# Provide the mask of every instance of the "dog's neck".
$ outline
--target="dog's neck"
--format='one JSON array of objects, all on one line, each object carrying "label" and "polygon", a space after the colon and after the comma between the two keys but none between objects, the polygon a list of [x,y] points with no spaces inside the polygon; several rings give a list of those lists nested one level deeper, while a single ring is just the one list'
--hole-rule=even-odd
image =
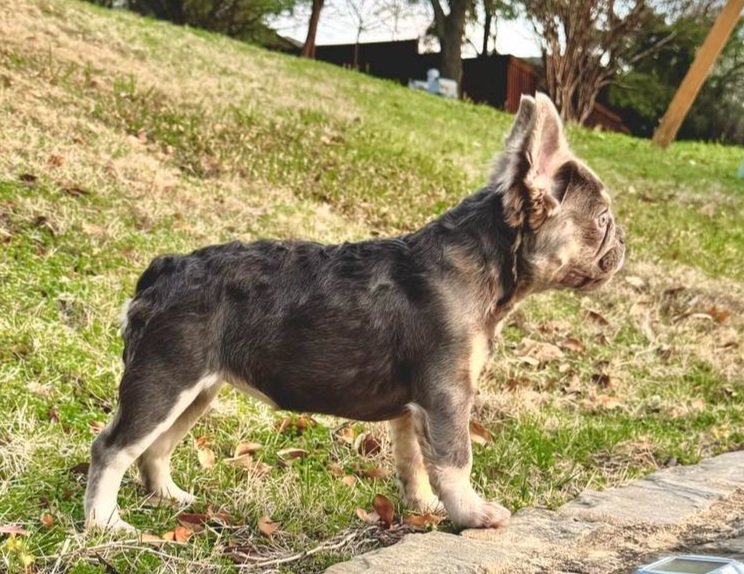
[{"label": "dog's neck", "polygon": [[417,232],[406,238],[426,254],[426,260],[437,267],[462,289],[466,289],[468,293],[461,293],[462,298],[471,300],[480,319],[495,326],[533,287],[529,266],[522,253],[523,245],[523,229],[508,225],[504,211],[503,195],[493,184],[472,195]]}]

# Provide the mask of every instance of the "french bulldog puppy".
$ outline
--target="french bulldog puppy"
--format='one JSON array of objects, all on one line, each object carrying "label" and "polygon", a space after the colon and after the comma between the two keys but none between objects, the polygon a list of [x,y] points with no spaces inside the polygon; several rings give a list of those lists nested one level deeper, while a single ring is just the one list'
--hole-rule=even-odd
[{"label": "french bulldog puppy", "polygon": [[444,506],[452,522],[461,527],[497,527],[507,522],[509,511],[497,503],[484,501],[470,485],[471,453],[469,418],[480,373],[489,358],[496,326],[527,295],[549,289],[594,290],[608,281],[624,262],[624,236],[610,209],[610,199],[598,177],[570,151],[557,110],[546,95],[523,97],[516,119],[486,186],[416,232],[397,237],[334,245],[300,241],[261,241],[210,246],[187,255],[158,256],[140,278],[123,318],[124,372],[119,391],[118,409],[110,423],[93,443],[85,505],[87,526],[131,529],[118,513],[117,497],[124,472],[136,461],[143,483],[151,493],[188,505],[194,497],[174,484],[168,463],[172,452],[226,382],[283,410],[321,413],[365,421],[389,420],[397,469],[407,502],[419,511]]}]

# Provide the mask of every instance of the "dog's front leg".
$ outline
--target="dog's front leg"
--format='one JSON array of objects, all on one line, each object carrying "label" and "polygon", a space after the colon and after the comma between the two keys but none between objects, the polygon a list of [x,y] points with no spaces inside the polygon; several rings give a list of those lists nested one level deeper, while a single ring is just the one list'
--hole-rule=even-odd
[{"label": "dog's front leg", "polygon": [[469,421],[473,395],[470,390],[453,388],[452,392],[441,393],[428,402],[428,407],[417,405],[411,405],[411,410],[416,420],[422,449],[432,485],[445,507],[452,522],[460,527],[479,528],[492,528],[504,526],[510,517],[510,512],[499,504],[485,501],[476,493],[471,484],[472,455],[469,431]]}]

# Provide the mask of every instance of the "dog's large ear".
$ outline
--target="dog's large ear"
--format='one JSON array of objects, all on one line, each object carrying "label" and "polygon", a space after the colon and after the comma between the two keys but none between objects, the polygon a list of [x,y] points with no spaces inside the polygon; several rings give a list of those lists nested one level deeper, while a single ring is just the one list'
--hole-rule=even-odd
[{"label": "dog's large ear", "polygon": [[526,215],[532,228],[539,227],[543,221],[558,209],[561,198],[555,192],[555,175],[559,168],[572,157],[563,132],[563,124],[555,107],[546,94],[537,93],[535,97],[522,96],[519,109],[514,123],[506,139],[506,156],[515,166],[508,171],[511,178],[519,178],[505,183],[505,204],[508,220],[514,224],[520,223]]}]

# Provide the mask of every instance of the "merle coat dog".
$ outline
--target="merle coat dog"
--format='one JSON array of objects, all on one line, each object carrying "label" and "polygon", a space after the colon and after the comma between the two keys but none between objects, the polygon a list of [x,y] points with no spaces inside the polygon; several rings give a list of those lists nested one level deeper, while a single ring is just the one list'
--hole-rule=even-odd
[{"label": "merle coat dog", "polygon": [[451,520],[460,527],[495,527],[504,524],[510,513],[497,503],[483,501],[470,484],[471,456],[469,417],[480,372],[488,359],[497,324],[528,294],[552,288],[594,289],[607,281],[624,263],[624,238],[610,211],[610,200],[597,176],[569,151],[556,109],[545,95],[523,98],[503,154],[497,159],[488,185],[418,231],[399,237],[333,245],[296,241],[262,241],[211,246],[186,255],[158,256],[141,276],[124,318],[124,370],[115,417],[94,442],[84,509],[88,526],[131,528],[117,513],[117,495],[124,472],[136,460],[145,486],[153,494],[187,504],[194,499],[171,480],[169,455],[226,382],[281,409],[322,413],[366,421],[389,420],[397,469],[408,504],[420,510],[444,506]]}]

